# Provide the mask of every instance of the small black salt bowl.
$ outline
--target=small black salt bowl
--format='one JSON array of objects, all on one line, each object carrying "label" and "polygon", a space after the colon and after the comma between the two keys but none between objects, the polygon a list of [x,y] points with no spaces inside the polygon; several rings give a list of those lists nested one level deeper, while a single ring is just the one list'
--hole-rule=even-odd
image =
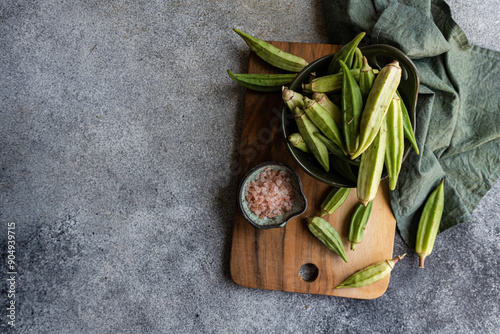
[{"label": "small black salt bowl", "polygon": [[[245,219],[253,226],[258,229],[263,229],[284,227],[289,220],[304,213],[307,207],[307,200],[304,194],[299,176],[290,166],[280,162],[267,162],[258,165],[251,169],[243,178],[240,184],[238,195],[239,206]],[[290,179],[291,185],[293,189],[293,201],[292,210],[276,217],[270,218],[265,217],[261,219],[258,215],[254,214],[248,206],[248,203],[245,196],[248,190],[249,183],[255,180],[256,176],[258,175],[267,168],[274,170],[284,171]]]},{"label": "small black salt bowl", "polygon": [[[408,57],[400,50],[392,46],[391,45],[372,45],[360,48],[364,56],[366,56],[370,65],[374,68],[379,70],[389,63],[395,60],[399,61],[402,71],[402,77],[398,90],[406,106],[414,132],[416,128],[415,116],[419,85],[419,75],[418,70],[412,60]],[[305,153],[294,147],[290,144],[287,138],[293,133],[298,131],[293,115],[285,103],[281,104],[281,125],[283,138],[288,151],[293,159],[307,174],[320,181],[329,185],[337,187],[348,187],[352,188],[357,186],[356,181],[348,179],[333,168],[327,173],[311,154]],[[335,54],[331,54],[320,58],[312,62],[302,70],[288,86],[289,89],[302,93],[302,84],[308,82],[311,74],[314,72],[318,77],[325,75],[328,67]],[[405,148],[404,159],[406,158],[411,148],[409,141],[405,139]],[[330,166],[334,166],[336,163],[331,156]],[[382,179],[387,178],[387,173],[385,169],[382,175]]]}]

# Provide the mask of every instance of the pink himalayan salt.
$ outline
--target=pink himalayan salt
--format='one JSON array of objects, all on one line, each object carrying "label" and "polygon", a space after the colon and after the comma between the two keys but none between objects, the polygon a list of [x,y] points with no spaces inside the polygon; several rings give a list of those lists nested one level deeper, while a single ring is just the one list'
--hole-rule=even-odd
[{"label": "pink himalayan salt", "polygon": [[273,170],[268,167],[257,176],[254,181],[250,181],[245,197],[248,203],[248,206],[253,213],[259,216],[259,219],[276,217],[288,212],[292,209],[293,201],[293,189],[290,182],[290,179],[284,171]]}]

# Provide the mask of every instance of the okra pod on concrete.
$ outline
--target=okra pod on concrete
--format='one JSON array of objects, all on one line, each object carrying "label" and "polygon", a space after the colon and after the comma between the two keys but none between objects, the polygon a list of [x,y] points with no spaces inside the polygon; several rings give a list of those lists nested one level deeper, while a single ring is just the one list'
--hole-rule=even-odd
[{"label": "okra pod on concrete", "polygon": [[419,256],[419,267],[424,268],[425,257],[432,253],[433,248],[437,234],[438,233],[443,211],[444,203],[444,177],[438,186],[430,195],[427,200],[420,218],[417,233],[416,245],[415,247],[416,251]]},{"label": "okra pod on concrete", "polygon": [[268,63],[278,68],[292,72],[300,72],[308,63],[305,59],[286,52],[262,40],[252,36],[237,29],[233,29],[237,34],[241,36],[250,48],[258,56]]}]

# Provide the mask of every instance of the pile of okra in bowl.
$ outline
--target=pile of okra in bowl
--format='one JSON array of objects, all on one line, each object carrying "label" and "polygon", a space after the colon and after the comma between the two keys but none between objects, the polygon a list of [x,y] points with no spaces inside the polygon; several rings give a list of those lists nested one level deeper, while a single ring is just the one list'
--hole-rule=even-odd
[{"label": "pile of okra in bowl", "polygon": [[[419,84],[418,70],[412,61],[400,50],[388,45],[373,45],[352,49],[350,58],[340,53],[349,51],[347,44],[338,53],[327,55],[308,64],[287,87],[283,87],[283,101],[281,109],[281,123],[285,144],[294,161],[308,174],[317,180],[336,187],[373,187],[391,174],[391,190],[395,185],[400,167],[412,147],[418,150],[414,139],[415,123],[415,114]],[[397,139],[383,139],[387,148],[397,152],[396,161],[386,163],[376,156],[382,154],[375,149],[381,149],[380,137],[382,132],[386,138],[393,134]],[[394,93],[389,97],[386,81],[394,80],[394,73],[386,73],[388,68],[399,76]],[[396,132],[404,131],[404,137],[400,133],[385,135],[387,127],[394,127]],[[376,110],[383,99],[385,93],[385,110]],[[331,117],[324,119],[320,107],[328,111]],[[393,107],[399,99],[399,119]],[[375,182],[367,181],[369,177],[376,178]],[[369,69],[372,73],[370,78],[365,72]],[[334,132],[330,131],[332,126],[337,128]],[[333,103],[335,110],[328,109]],[[363,198],[362,202],[369,201],[369,198]],[[348,69],[348,74],[344,73],[343,68]],[[368,177],[360,174],[372,174]],[[361,166],[363,158],[365,166]]]}]

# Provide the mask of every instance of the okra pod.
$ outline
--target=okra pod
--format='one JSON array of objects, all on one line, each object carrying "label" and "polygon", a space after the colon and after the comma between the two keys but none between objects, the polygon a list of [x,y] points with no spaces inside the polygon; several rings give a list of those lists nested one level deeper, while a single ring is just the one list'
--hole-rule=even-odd
[{"label": "okra pod", "polygon": [[405,138],[407,138],[410,142],[417,155],[419,154],[419,149],[416,140],[412,125],[410,120],[408,112],[403,100],[399,92],[395,91],[400,98],[401,102],[401,106],[403,118],[404,134]]},{"label": "okra pod", "polygon": [[315,133],[315,134],[326,146],[329,152],[337,158],[350,164],[355,166],[359,166],[360,162],[360,159],[358,159],[352,160],[347,157],[340,147],[324,136],[323,134],[319,133]]},{"label": "okra pod", "polygon": [[305,142],[300,134],[301,133],[294,133],[287,138],[292,146],[297,148],[306,153],[310,153],[310,152]]},{"label": "okra pod", "polygon": [[377,135],[368,148],[361,156],[361,161],[358,173],[357,190],[357,196],[359,201],[365,206],[375,198],[379,187],[382,171],[383,171],[386,145],[386,123],[384,120]]},{"label": "okra pod", "polygon": [[337,145],[343,150],[344,146],[341,133],[339,129],[331,115],[320,105],[315,101],[304,96],[304,111],[309,118],[320,130],[326,137],[332,141]]},{"label": "okra pod", "polygon": [[349,67],[351,67],[355,51],[358,45],[366,34],[365,32],[361,32],[352,40],[347,44],[338,52],[334,56],[331,61],[327,70],[327,74],[331,74],[338,73],[341,68],[339,61],[341,60]]},{"label": "okra pod", "polygon": [[[337,73],[335,74],[318,77],[311,81],[310,83],[302,84],[302,88],[305,93],[311,93],[315,92],[322,93],[330,93],[340,91],[342,87],[343,77],[343,73]],[[360,69],[352,69],[349,71],[355,80],[359,80]]]},{"label": "okra pod", "polygon": [[433,248],[437,234],[438,233],[443,211],[444,203],[444,177],[438,186],[430,195],[427,200],[420,218],[417,233],[416,245],[415,247],[416,251],[419,256],[419,267],[424,268],[425,257],[432,253]]},{"label": "okra pod", "polygon": [[308,64],[306,60],[302,58],[286,52],[262,40],[252,36],[237,29],[232,29],[241,36],[254,53],[268,63],[278,68],[292,72],[299,72]]},{"label": "okra pod", "polygon": [[361,68],[363,65],[362,59],[363,57],[362,51],[357,47],[356,47],[354,55],[354,59],[351,68]]},{"label": "okra pod", "polygon": [[338,61],[343,71],[343,76],[341,100],[342,101],[341,105],[343,117],[343,129],[345,145],[345,150],[350,154],[354,153],[357,147],[358,143],[359,125],[361,114],[363,107],[363,102],[360,89],[345,63],[341,60]]},{"label": "okra pod", "polygon": [[363,238],[366,227],[369,220],[373,205],[373,201],[370,201],[367,206],[359,204],[353,213],[350,220],[350,225],[348,239],[351,243],[351,250],[355,250],[355,245],[361,242]]},{"label": "okra pod", "polygon": [[363,99],[363,101],[366,101],[372,86],[375,79],[375,75],[373,71],[373,69],[368,63],[368,61],[366,57],[362,57],[362,66],[360,71],[359,84],[359,85]]},{"label": "okra pod", "polygon": [[346,263],[348,262],[343,244],[339,234],[329,222],[319,217],[309,217],[307,219],[309,231],[317,238],[329,249],[340,256]]},{"label": "okra pod", "polygon": [[367,267],[355,273],[349,277],[344,281],[336,287],[336,289],[343,288],[357,288],[366,286],[374,283],[388,276],[393,269],[395,265],[399,260],[403,259],[406,254],[404,254],[394,258],[378,262]]},{"label": "okra pod", "polygon": [[324,93],[316,93],[316,92],[312,94],[312,99],[318,102],[318,104],[322,106],[323,108],[327,110],[334,120],[339,128],[343,127],[342,126],[342,112],[339,107],[330,100],[328,96]]},{"label": "okra pod", "polygon": [[304,104],[303,100],[303,96],[299,93],[289,89],[283,85],[282,90],[282,98],[283,100],[293,114],[295,107],[303,108]]},{"label": "okra pod", "polygon": [[355,158],[360,155],[366,150],[377,135],[389,105],[399,84],[401,77],[401,68],[398,61],[394,61],[384,67],[376,77],[373,84],[364,107],[360,123],[360,131],[359,144],[357,149],[351,156],[351,158]]},{"label": "okra pod", "polygon": [[387,139],[385,159],[385,165],[389,178],[389,186],[390,190],[394,190],[396,186],[404,154],[404,135],[402,114],[400,98],[395,94],[385,117],[387,126]]},{"label": "okra pod", "polygon": [[336,210],[344,203],[348,196],[350,192],[350,188],[338,187],[333,187],[327,196],[322,203],[320,207],[320,216],[330,215]]},{"label": "okra pod", "polygon": [[228,70],[228,74],[234,81],[247,88],[258,91],[267,92],[273,92],[281,90],[281,87],[290,83],[295,78],[296,74],[235,74]]},{"label": "okra pod", "polygon": [[303,110],[298,107],[295,107],[294,112],[296,122],[299,132],[304,140],[308,148],[327,173],[330,167],[329,164],[329,156],[328,151],[326,147],[321,140],[317,138],[314,134],[320,131],[311,121],[307,116]]},{"label": "okra pod", "polygon": [[357,177],[352,170],[351,165],[353,165],[349,163],[342,159],[339,159],[335,157],[332,157],[330,165],[341,175],[351,181],[356,182],[357,178]]}]

